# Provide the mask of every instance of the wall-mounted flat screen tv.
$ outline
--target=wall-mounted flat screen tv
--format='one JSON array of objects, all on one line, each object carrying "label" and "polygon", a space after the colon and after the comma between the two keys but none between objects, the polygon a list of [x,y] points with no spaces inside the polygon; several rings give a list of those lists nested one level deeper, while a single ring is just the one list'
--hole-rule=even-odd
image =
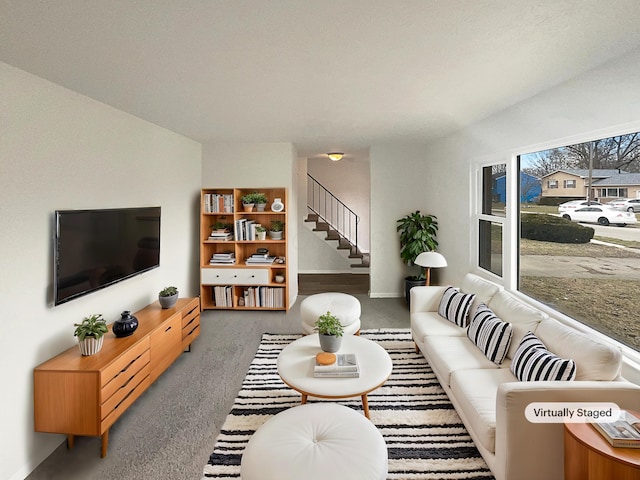
[{"label": "wall-mounted flat screen tv", "polygon": [[157,267],[160,261],[160,229],[161,207],[149,207],[93,210],[59,210],[55,212],[54,271],[54,304],[58,305],[88,294]]}]

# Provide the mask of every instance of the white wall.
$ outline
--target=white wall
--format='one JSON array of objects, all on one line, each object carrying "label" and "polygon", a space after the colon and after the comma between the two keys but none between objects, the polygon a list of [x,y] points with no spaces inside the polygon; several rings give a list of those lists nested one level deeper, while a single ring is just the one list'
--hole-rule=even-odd
[{"label": "white wall", "polygon": [[404,295],[404,276],[417,274],[418,270],[412,270],[401,262],[399,236],[396,230],[397,220],[419,209],[423,213],[439,216],[441,198],[432,193],[432,189],[440,182],[430,174],[431,166],[427,161],[426,146],[419,144],[380,144],[371,146],[370,153],[371,177],[371,238],[370,297],[396,297]]},{"label": "white wall", "polygon": [[[0,308],[3,317],[0,323],[0,375],[5,385],[0,413],[0,479],[22,479],[65,439],[60,435],[33,432],[33,367],[74,344],[73,323],[92,313],[101,313],[110,322],[116,320],[122,310],[136,310],[155,300],[160,289],[169,284],[177,285],[184,296],[197,294],[197,212],[200,178],[201,147],[198,143],[136,118],[0,62],[0,246]],[[58,209],[107,208],[152,205],[162,206],[160,268],[60,306],[52,307],[52,241],[53,211]]]},{"label": "white wall", "polygon": [[203,145],[201,183],[201,188],[232,188],[285,187],[289,191],[285,207],[287,214],[288,253],[287,258],[289,277],[287,281],[289,289],[289,304],[293,305],[298,291],[297,281],[298,263],[298,214],[296,202],[297,195],[296,170],[296,151],[291,143],[210,143]]}]

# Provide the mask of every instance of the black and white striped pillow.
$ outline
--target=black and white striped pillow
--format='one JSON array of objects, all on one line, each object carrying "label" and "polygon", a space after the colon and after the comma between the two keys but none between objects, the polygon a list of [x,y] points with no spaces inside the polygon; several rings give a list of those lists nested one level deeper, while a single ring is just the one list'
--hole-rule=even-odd
[{"label": "black and white striped pillow", "polygon": [[499,319],[490,308],[481,302],[477,309],[467,331],[467,335],[472,342],[480,349],[489,360],[498,365],[502,363],[506,355],[509,348],[512,336],[512,325]]},{"label": "black and white striped pillow", "polygon": [[468,324],[468,315],[470,307],[475,298],[475,294],[466,294],[460,293],[455,287],[448,287],[445,291],[441,299],[438,310],[439,315],[461,327],[466,327]]},{"label": "black and white striped pillow", "polygon": [[511,366],[511,370],[520,381],[543,381],[547,380],[558,381],[570,381],[575,379],[576,373],[576,369],[575,362],[570,359],[563,359],[548,351],[545,346],[532,332],[528,332],[523,338],[515,352]]}]

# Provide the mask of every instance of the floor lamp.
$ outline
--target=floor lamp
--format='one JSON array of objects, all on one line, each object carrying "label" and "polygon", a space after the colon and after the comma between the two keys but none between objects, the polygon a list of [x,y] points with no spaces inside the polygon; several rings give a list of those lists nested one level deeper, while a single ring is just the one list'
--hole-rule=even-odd
[{"label": "floor lamp", "polygon": [[442,254],[435,252],[424,252],[418,255],[414,263],[426,269],[426,280],[425,285],[430,285],[430,274],[431,268],[439,268],[447,266],[447,262],[445,258]]}]

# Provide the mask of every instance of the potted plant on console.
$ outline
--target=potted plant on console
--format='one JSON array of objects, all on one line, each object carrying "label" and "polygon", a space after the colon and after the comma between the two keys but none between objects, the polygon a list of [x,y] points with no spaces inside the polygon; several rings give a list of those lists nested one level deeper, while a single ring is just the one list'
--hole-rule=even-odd
[{"label": "potted plant on console", "polygon": [[282,240],[283,231],[284,227],[284,222],[283,222],[279,220],[273,220],[271,223],[270,232],[269,230],[269,235],[272,240]]},{"label": "potted plant on console", "polygon": [[74,334],[78,339],[78,343],[82,356],[89,356],[97,353],[101,350],[104,339],[104,335],[109,331],[106,323],[101,314],[94,314],[84,318],[82,322],[78,324],[73,324],[76,328]]},{"label": "potted plant on console", "polygon": [[315,324],[315,330],[319,333],[320,346],[323,351],[333,353],[338,351],[340,347],[344,329],[339,319],[329,311],[319,317]]},{"label": "potted plant on console", "polygon": [[174,286],[170,286],[165,288],[159,292],[159,301],[163,309],[172,308],[175,304],[178,298],[178,288]]},{"label": "potted plant on console", "polygon": [[[424,252],[436,251],[438,244],[435,237],[438,229],[437,218],[432,215],[422,215],[419,210],[405,216],[397,221],[397,230],[400,234],[400,255],[403,262],[410,266],[414,266],[417,256]],[[405,277],[405,293],[407,305],[409,305],[410,298],[409,294],[411,287],[425,284],[425,271],[421,267],[418,276],[409,276]]]}]

